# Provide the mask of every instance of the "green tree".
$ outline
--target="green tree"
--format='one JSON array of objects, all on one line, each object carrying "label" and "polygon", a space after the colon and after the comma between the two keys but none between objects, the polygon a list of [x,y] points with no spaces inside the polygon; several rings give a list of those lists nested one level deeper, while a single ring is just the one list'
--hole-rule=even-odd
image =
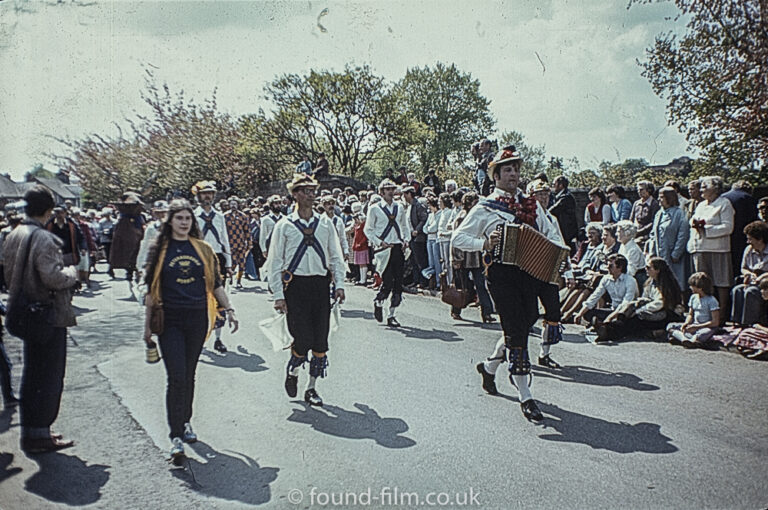
[{"label": "green tree", "polygon": [[407,115],[426,128],[413,149],[416,159],[424,172],[433,167],[447,167],[451,161],[462,162],[466,160],[472,143],[492,132],[495,121],[489,110],[490,101],[480,93],[480,82],[468,73],[461,72],[456,66],[437,63],[433,69],[428,66],[408,69],[405,76],[395,87],[395,92],[402,103],[404,111]]},{"label": "green tree", "polygon": [[325,152],[332,170],[354,177],[366,165],[375,159],[378,151],[398,144],[401,127],[407,125],[390,93],[390,87],[382,77],[374,75],[368,66],[356,67],[347,66],[343,72],[321,71],[312,70],[308,75],[302,76],[294,74],[280,76],[265,87],[266,98],[273,102],[276,108],[269,122],[262,125],[270,129],[278,145],[275,149],[285,151],[292,155],[294,166],[305,153],[312,158],[319,152]]},{"label": "green tree", "polygon": [[[757,170],[768,158],[768,46],[768,4],[763,0],[674,0],[681,14],[688,18],[685,32],[680,36],[671,32],[657,36],[654,46],[647,50],[647,60],[641,63],[644,77],[648,79],[657,95],[667,100],[667,112],[670,120],[684,133],[691,144],[699,148],[711,167]],[[647,3],[651,0],[635,0],[631,3]]]}]

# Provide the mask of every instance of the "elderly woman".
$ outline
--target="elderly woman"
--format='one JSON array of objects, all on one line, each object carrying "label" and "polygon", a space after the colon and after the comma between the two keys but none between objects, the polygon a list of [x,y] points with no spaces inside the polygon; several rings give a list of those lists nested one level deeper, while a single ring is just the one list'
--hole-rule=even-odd
[{"label": "elderly woman", "polygon": [[[733,230],[735,212],[729,200],[722,196],[724,184],[722,179],[718,176],[707,176],[701,178],[701,189],[702,201],[698,204],[694,213],[690,220],[691,234],[688,244],[688,251],[692,254],[694,271],[707,273],[711,277],[716,290],[721,310],[727,310],[731,283],[733,278],[731,262],[731,255],[730,236]],[[719,318],[724,321],[726,314],[722,313]]]},{"label": "elderly woman", "polygon": [[648,249],[650,255],[662,258],[669,266],[676,279],[681,290],[686,290],[686,280],[687,254],[685,250],[689,238],[690,232],[687,222],[685,213],[678,204],[678,195],[673,187],[664,187],[659,190],[659,200],[661,207],[654,218]]},{"label": "elderly woman", "polygon": [[637,227],[636,239],[641,245],[647,240],[651,230],[653,221],[656,214],[660,210],[660,205],[653,196],[654,192],[654,186],[651,182],[642,180],[637,182],[636,187],[638,194],[640,198],[634,203],[630,219]]},{"label": "elderly woman", "polygon": [[634,277],[638,280],[638,286],[642,287],[647,277],[645,270],[645,256],[637,244],[635,240],[637,232],[637,226],[632,222],[628,220],[623,220],[616,224],[617,239],[621,245],[619,248],[618,253],[624,256],[628,262],[627,274]]},{"label": "elderly woman", "polygon": [[762,221],[754,221],[746,226],[743,231],[746,236],[748,245],[744,251],[741,266],[741,273],[742,283],[735,286],[731,292],[732,302],[731,318],[736,324],[749,325],[760,323],[766,325],[766,306],[758,286],[760,280],[768,278],[768,224]]}]

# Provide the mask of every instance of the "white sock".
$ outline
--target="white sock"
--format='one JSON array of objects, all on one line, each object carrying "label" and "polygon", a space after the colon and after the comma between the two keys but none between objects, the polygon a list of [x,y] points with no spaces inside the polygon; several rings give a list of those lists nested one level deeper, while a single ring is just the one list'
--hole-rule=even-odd
[{"label": "white sock", "polygon": [[498,340],[493,352],[490,357],[494,359],[484,361],[484,367],[485,371],[489,374],[495,374],[498,367],[504,359],[504,352],[506,348],[503,334],[499,340]]},{"label": "white sock", "polygon": [[217,340],[221,340],[222,330],[224,328],[215,328],[214,331],[215,331],[216,339]]},{"label": "white sock", "polygon": [[299,374],[299,370],[301,365],[294,367],[288,371],[291,376],[298,376]]},{"label": "white sock", "polygon": [[522,403],[533,398],[528,385],[528,375],[511,375],[512,380],[517,387],[520,395],[520,402]]},{"label": "white sock", "polygon": [[367,280],[367,267],[363,266],[359,266],[359,270],[360,280],[361,283],[365,283]]},{"label": "white sock", "polygon": [[317,378],[313,376],[310,376],[307,388],[307,390],[314,389],[315,387],[315,383]]},{"label": "white sock", "polygon": [[395,316],[396,307],[390,307],[389,309],[389,313],[388,318],[394,318]]},{"label": "white sock", "polygon": [[547,344],[542,344],[541,347],[541,357],[546,357],[550,352],[551,345]]}]

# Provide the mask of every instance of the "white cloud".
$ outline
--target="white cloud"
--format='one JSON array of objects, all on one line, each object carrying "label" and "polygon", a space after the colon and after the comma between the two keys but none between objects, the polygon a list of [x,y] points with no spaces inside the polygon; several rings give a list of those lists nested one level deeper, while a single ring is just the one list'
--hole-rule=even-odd
[{"label": "white cloud", "polygon": [[[235,115],[255,111],[262,103],[262,86],[280,73],[302,73],[312,68],[342,69],[346,63],[370,63],[376,72],[394,81],[409,67],[451,62],[480,80],[500,128],[522,131],[531,143],[546,145],[549,152],[565,157],[575,155],[586,165],[608,158],[646,157],[662,163],[685,152],[685,141],[673,127],[665,129],[664,104],[652,92],[635,61],[652,42],[655,34],[675,26],[665,19],[670,6],[648,5],[625,10],[626,0],[591,2],[472,2],[444,1],[436,2],[277,2],[108,2],[90,6],[32,4],[33,13],[15,13],[10,5],[0,3],[0,68],[13,70],[0,78],[0,170],[19,177],[37,162],[46,162],[42,153],[61,149],[45,135],[78,137],[90,132],[115,133],[112,123],[145,109],[140,99],[145,65],[150,64],[158,78],[200,100],[218,86],[219,105]],[[327,31],[322,33],[316,17],[325,6],[329,12],[320,21]]]}]

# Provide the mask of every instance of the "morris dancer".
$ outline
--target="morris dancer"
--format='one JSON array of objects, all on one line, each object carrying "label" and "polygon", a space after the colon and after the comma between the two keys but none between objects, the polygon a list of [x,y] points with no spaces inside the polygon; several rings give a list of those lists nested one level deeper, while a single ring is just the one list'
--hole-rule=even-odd
[{"label": "morris dancer", "polygon": [[[558,285],[535,279],[539,298],[545,311],[542,323],[541,350],[538,359],[538,365],[555,369],[562,367],[552,359],[550,355],[551,346],[559,343],[562,339],[561,311]],[[546,208],[550,197],[551,192],[548,182],[538,179],[530,183],[527,190],[529,195],[535,198],[541,206],[547,218],[555,227],[560,239],[555,242],[565,247],[569,246],[563,240],[558,221]],[[570,285],[574,284],[573,273],[568,262],[568,268],[563,275],[566,281]]]},{"label": "morris dancer", "polygon": [[387,326],[396,328],[401,326],[395,317],[395,311],[402,301],[404,266],[404,249],[408,246],[403,234],[410,232],[410,227],[404,206],[394,201],[396,185],[391,179],[384,179],[379,186],[379,190],[382,200],[369,208],[364,232],[369,241],[373,246],[376,262],[376,271],[381,275],[382,281],[381,287],[374,301],[374,318],[379,322],[383,322],[383,305],[388,296],[392,292],[387,322]]},{"label": "morris dancer", "polygon": [[[488,268],[487,279],[488,287],[496,305],[501,321],[504,337],[497,345],[493,354],[484,362],[478,364],[476,368],[483,378],[482,388],[490,394],[496,394],[495,371],[508,352],[510,380],[519,391],[522,412],[527,419],[539,422],[543,417],[529,390],[530,363],[528,352],[528,337],[530,329],[538,318],[537,287],[536,279],[516,266],[503,264],[493,261]],[[542,208],[535,199],[527,198],[518,188],[522,158],[513,146],[507,146],[488,164],[496,184],[495,190],[470,211],[452,237],[453,247],[467,251],[491,250],[500,243],[501,237],[495,226],[508,222],[525,223],[535,228],[552,241],[559,242],[559,234],[555,226],[548,221]]]},{"label": "morris dancer", "polygon": [[287,187],[296,200],[297,208],[275,227],[266,264],[275,300],[274,309],[287,315],[288,330],[293,338],[284,387],[289,397],[297,396],[298,370],[307,360],[308,351],[313,351],[309,371],[310,379],[303,399],[312,406],[322,406],[323,402],[315,388],[316,378],[326,376],[329,326],[330,322],[331,299],[329,294],[332,282],[336,285],[334,296],[341,304],[345,300],[344,279],[346,270],[336,229],[329,218],[313,211],[313,205],[318,184],[311,176],[297,173]]},{"label": "morris dancer", "polygon": [[[274,229],[276,225],[281,219],[285,217],[282,213],[281,209],[282,205],[282,198],[276,194],[267,199],[267,204],[269,209],[269,213],[261,218],[261,228],[259,236],[259,245],[266,260],[269,254],[269,249]],[[265,273],[265,279],[268,281],[269,274],[267,270]]]},{"label": "morris dancer", "polygon": [[[192,193],[196,195],[200,205],[195,209],[194,214],[197,220],[204,239],[213,249],[219,261],[219,269],[224,282],[231,274],[231,261],[229,239],[224,215],[213,207],[216,190],[215,181],[200,181],[192,187]],[[222,329],[225,323],[225,318],[221,310],[214,323],[215,340],[214,349],[220,353],[226,353],[227,349],[221,340]]]}]

